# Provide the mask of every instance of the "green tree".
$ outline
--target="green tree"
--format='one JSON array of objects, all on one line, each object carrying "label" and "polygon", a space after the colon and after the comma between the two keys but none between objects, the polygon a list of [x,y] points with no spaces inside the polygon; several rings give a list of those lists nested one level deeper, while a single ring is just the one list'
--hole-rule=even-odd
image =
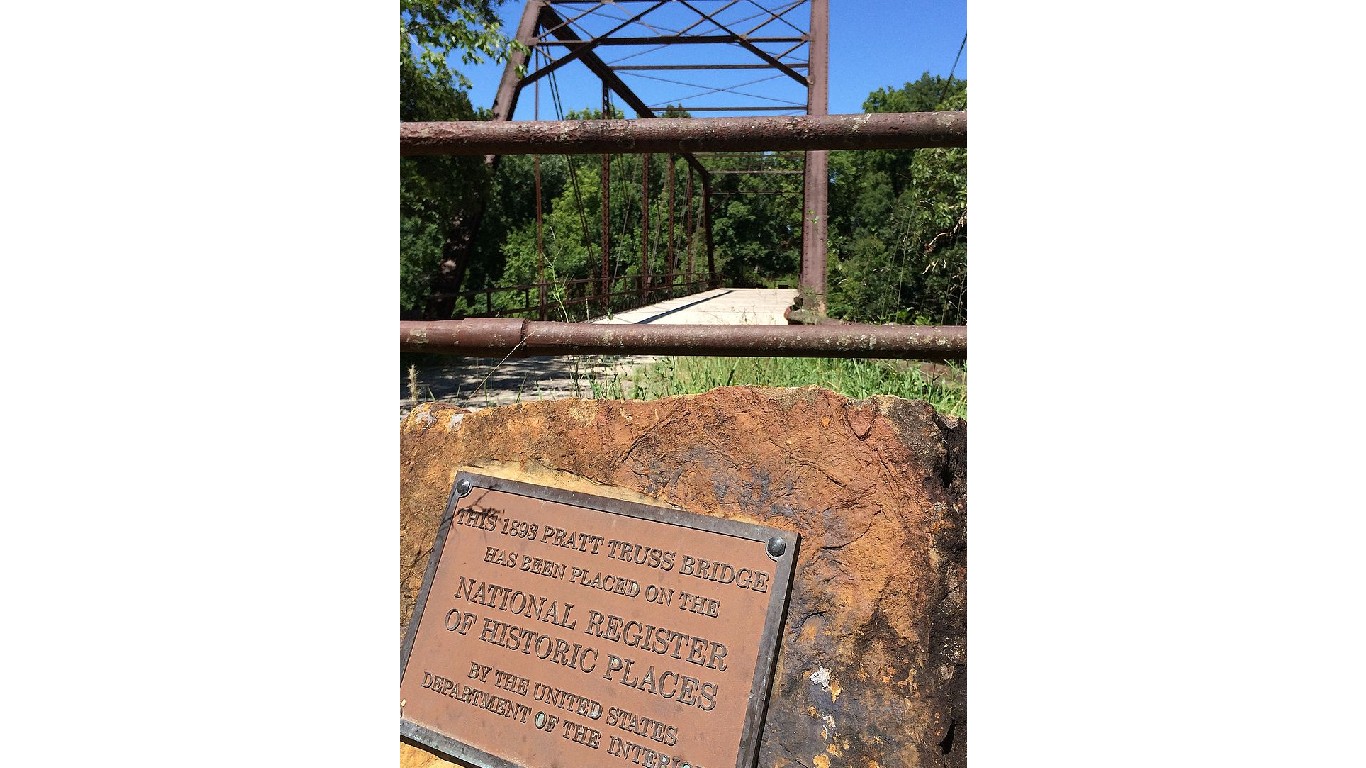
[{"label": "green tree", "polygon": [[[534,156],[510,156],[503,159],[493,183],[488,221],[481,231],[481,253],[488,255],[470,279],[476,284],[513,286],[538,283],[542,274],[551,286],[549,297],[555,319],[583,319],[588,312],[582,301],[590,293],[588,285],[581,283],[566,288],[566,283],[596,277],[600,260],[600,201],[599,160],[595,157],[541,155],[542,219],[542,251],[537,252],[534,188]],[[623,207],[631,182],[618,178],[623,172],[622,158],[614,158],[612,185],[613,212]],[[601,119],[603,113],[597,110],[570,111],[566,120]],[[494,306],[509,310],[521,306],[522,297],[508,295]],[[613,220],[613,253],[622,253],[622,246],[616,239],[620,222]],[[618,118],[621,114],[613,110],[607,117]]]},{"label": "green tree", "polygon": [[[533,209],[516,216],[507,216],[505,234],[496,244],[501,255],[501,283],[505,285],[537,284],[543,277],[548,284],[548,301],[554,308],[547,319],[564,320],[583,320],[588,312],[579,302],[589,293],[587,284],[567,285],[572,281],[588,279],[597,261],[599,235],[597,210],[600,194],[595,163],[571,156],[543,156],[541,160],[543,208],[540,254],[537,250],[537,238],[533,196],[525,193],[535,183],[530,173],[516,173],[513,163],[499,168],[497,186],[511,190],[505,195],[496,195],[495,199],[525,205]],[[531,165],[533,159],[517,158]]]},{"label": "green tree", "polygon": [[[501,204],[506,215],[506,236],[486,243],[486,253],[502,252],[503,262],[490,261],[478,280],[509,286],[536,282],[543,269],[551,285],[581,281],[555,293],[555,317],[581,319],[588,313],[583,300],[592,296],[591,308],[601,311],[596,295],[603,270],[601,227],[601,164],[598,157],[542,157],[543,216],[542,251],[537,253],[533,197],[526,193],[534,187],[529,172],[518,175],[516,162],[499,168],[490,205],[490,221],[494,219],[493,206]],[[611,157],[608,219],[611,236],[606,262],[610,291],[619,294],[611,307],[619,310],[636,292],[644,269],[646,286],[656,298],[671,293],[682,281],[689,264],[690,235],[695,266],[705,270],[701,228],[701,189],[695,185],[691,211],[687,201],[688,166],[681,157],[654,153],[649,159],[649,233],[642,229],[645,161],[643,155],[619,155]],[[593,109],[568,113],[567,120],[602,120],[603,112]],[[521,296],[509,295],[500,308],[511,311],[521,307]],[[670,175],[674,191],[672,242],[670,238]],[[671,107],[668,116],[687,117],[687,112]],[[611,108],[606,118],[621,118],[621,112]]]},{"label": "green tree", "polygon": [[401,34],[401,58],[437,82],[450,84],[465,92],[472,85],[464,74],[450,66],[450,59],[457,56],[464,65],[482,63],[486,58],[496,61],[505,60],[512,44],[501,32],[501,23],[495,9],[506,0],[400,0]]},{"label": "green tree", "polygon": [[799,270],[802,232],[802,180],[803,158],[802,153],[759,153],[727,155],[708,164],[716,172],[713,178],[713,228],[718,267],[726,284],[737,287],[759,287],[779,278],[793,279]]},{"label": "green tree", "polygon": [[[959,148],[886,151],[835,152],[831,155],[829,314],[837,318],[869,322],[966,323],[966,270],[967,236],[966,150]],[[966,110],[966,83],[927,75],[898,89],[883,88],[870,95],[863,105],[867,112]]]},{"label": "green tree", "polygon": [[[490,175],[481,159],[460,157],[424,157],[402,159],[400,166],[400,307],[403,318],[449,318],[472,244],[472,234],[481,218]],[[455,59],[464,64],[505,58],[511,44],[503,35],[495,9],[504,0],[401,0],[400,91],[400,121],[484,120],[487,111],[476,111],[468,101],[468,79],[451,65]]]},{"label": "green tree", "polygon": [[[402,316],[422,317],[441,272],[443,256],[456,224],[474,204],[474,196],[480,193],[484,172],[482,159],[461,157],[419,157],[402,159],[400,163],[400,298]],[[423,71],[414,60],[404,58],[400,70],[400,119],[405,121],[426,120],[474,120],[475,114],[465,93]]]}]

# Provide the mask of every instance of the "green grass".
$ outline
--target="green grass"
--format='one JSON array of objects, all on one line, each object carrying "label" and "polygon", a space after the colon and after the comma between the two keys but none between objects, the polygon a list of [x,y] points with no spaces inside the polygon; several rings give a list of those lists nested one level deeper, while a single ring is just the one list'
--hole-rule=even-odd
[{"label": "green grass", "polygon": [[967,418],[966,370],[960,363],[949,366],[946,373],[933,375],[906,361],[815,358],[771,358],[673,357],[666,358],[644,367],[629,376],[592,380],[593,397],[600,398],[647,400],[676,395],[700,393],[720,386],[743,385],[778,387],[822,386],[855,399],[862,399],[874,395],[891,395],[907,399],[925,400],[943,414]]}]

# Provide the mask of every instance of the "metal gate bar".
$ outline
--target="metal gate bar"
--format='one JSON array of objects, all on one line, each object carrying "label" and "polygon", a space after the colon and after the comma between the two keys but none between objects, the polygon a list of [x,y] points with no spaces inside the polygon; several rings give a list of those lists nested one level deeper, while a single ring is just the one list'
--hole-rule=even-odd
[{"label": "metal gate bar", "polygon": [[400,152],[402,156],[438,155],[656,153],[689,153],[704,149],[711,151],[851,150],[967,147],[967,111],[947,112],[889,113],[751,118],[659,118],[630,120],[538,121],[509,122],[505,121],[400,122]]},{"label": "metal gate bar", "polygon": [[496,358],[562,355],[658,355],[866,358],[906,358],[930,360],[965,360],[968,334],[965,326],[894,326],[853,324],[769,326],[584,324],[505,319],[481,318],[449,321],[400,321],[401,350],[406,351]]}]

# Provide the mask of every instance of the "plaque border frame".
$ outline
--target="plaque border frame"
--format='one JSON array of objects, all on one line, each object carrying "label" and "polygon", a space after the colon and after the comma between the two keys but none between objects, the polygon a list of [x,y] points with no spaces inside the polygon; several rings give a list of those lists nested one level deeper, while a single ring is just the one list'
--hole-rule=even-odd
[{"label": "plaque border frame", "polygon": [[[752,768],[756,763],[769,699],[796,558],[799,534],[763,525],[707,516],[687,511],[638,503],[460,470],[453,484],[401,647],[400,677],[402,681],[444,548],[452,530],[455,512],[463,495],[458,492],[463,480],[469,483],[471,491],[480,488],[666,524],[762,542],[780,537],[787,545],[780,556],[767,555],[777,564],[759,642],[759,652],[737,756],[736,768]],[[400,741],[418,745],[481,768],[534,768],[494,755],[400,716]]]}]

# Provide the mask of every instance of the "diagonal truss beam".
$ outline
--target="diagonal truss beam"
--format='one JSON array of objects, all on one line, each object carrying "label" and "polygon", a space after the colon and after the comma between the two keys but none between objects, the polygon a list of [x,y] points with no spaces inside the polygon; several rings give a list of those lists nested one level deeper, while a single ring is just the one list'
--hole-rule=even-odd
[{"label": "diagonal truss beam", "polygon": [[[580,57],[585,66],[602,80],[604,84],[635,110],[638,116],[644,118],[656,118],[654,111],[620,79],[618,75],[590,49],[584,49]],[[540,22],[542,27],[551,30],[556,37],[563,41],[583,41],[555,12],[547,3],[540,8]],[[698,171],[705,185],[710,183],[710,173],[695,157],[688,153],[684,153],[683,157],[688,164]]]},{"label": "diagonal truss beam", "polygon": [[787,14],[808,0],[793,0],[783,8],[775,10],[767,9],[752,0],[746,0],[752,5],[764,12],[769,14],[769,18],[750,29],[748,35],[776,21],[780,22],[799,33],[805,33],[801,29],[785,18]]},{"label": "diagonal truss beam", "polygon": [[[543,67],[521,79],[519,85],[524,86],[532,83],[550,74],[569,63],[582,58],[590,53],[601,44],[604,38],[635,23],[649,13],[666,4],[667,0],[660,0],[644,11],[630,18],[583,46],[577,47]],[[549,31],[559,37],[559,29],[569,30],[569,26],[567,22],[549,28]],[[553,14],[548,5],[545,10]]]},{"label": "diagonal truss beam", "polygon": [[655,116],[651,108],[632,91],[592,49],[603,42],[603,38],[591,41],[580,38],[576,32],[566,24],[560,23],[561,19],[549,5],[541,6],[540,17],[542,28],[547,29],[560,41],[569,44],[582,44],[578,58],[614,92],[636,111],[638,116],[647,118]]},{"label": "diagonal truss beam", "polygon": [[702,16],[724,32],[736,36],[738,44],[772,66],[795,80],[804,87],[809,85],[807,78],[794,70],[781,61],[752,43],[743,35],[739,35],[729,28],[694,6],[687,0],[680,0],[681,4]]}]

